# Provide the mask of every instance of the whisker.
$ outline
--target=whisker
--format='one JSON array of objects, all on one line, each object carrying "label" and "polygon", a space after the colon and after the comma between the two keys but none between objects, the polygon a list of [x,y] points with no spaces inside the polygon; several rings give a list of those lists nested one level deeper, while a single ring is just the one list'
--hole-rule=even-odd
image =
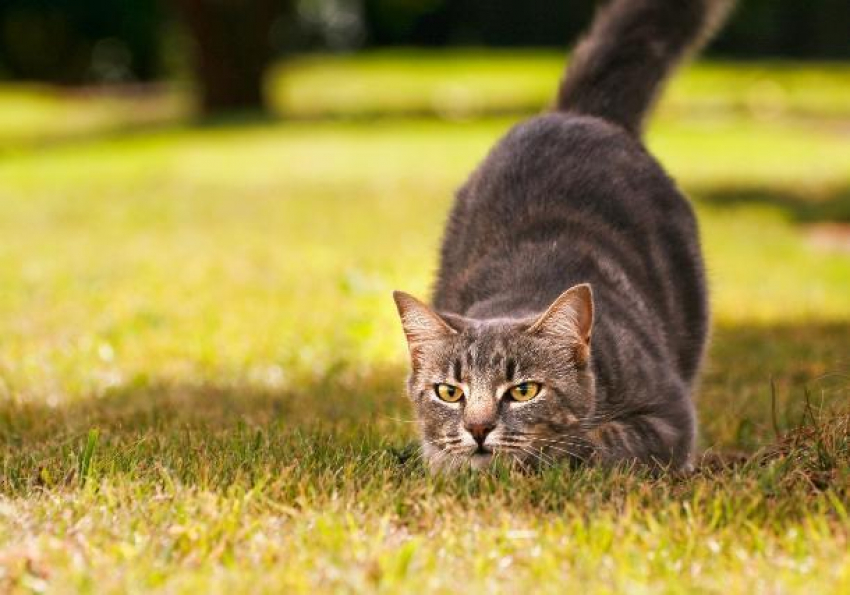
[{"label": "whisker", "polygon": [[524,453],[529,455],[533,457],[540,462],[543,466],[552,466],[553,463],[541,452],[533,450],[527,447],[522,447],[521,449]]},{"label": "whisker", "polygon": [[400,423],[416,424],[419,423],[418,420],[411,420],[399,418],[381,414],[380,417],[382,419]]},{"label": "whisker", "polygon": [[592,445],[592,443],[586,440],[565,438],[558,439],[548,438],[537,438],[534,442],[539,442],[547,444],[556,444],[566,446],[583,447],[587,447]]},{"label": "whisker", "polygon": [[583,462],[587,462],[587,458],[569,449],[565,448],[555,445],[551,445],[546,447],[580,460]]}]

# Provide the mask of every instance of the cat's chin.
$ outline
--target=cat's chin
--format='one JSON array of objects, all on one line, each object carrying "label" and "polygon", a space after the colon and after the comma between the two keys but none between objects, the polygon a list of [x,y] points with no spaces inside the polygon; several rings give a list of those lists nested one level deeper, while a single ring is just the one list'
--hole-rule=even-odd
[{"label": "cat's chin", "polygon": [[476,471],[482,471],[490,467],[493,462],[495,456],[493,452],[474,452],[469,454],[450,458],[447,460],[438,456],[432,458],[429,466],[433,474],[459,472],[468,469]]},{"label": "cat's chin", "polygon": [[469,465],[474,470],[481,470],[487,468],[492,462],[494,456],[492,452],[476,452],[469,457]]}]

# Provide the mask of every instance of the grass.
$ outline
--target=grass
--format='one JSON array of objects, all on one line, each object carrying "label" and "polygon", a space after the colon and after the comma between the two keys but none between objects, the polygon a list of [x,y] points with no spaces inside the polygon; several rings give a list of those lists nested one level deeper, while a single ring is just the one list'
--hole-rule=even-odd
[{"label": "grass", "polygon": [[[281,66],[270,79],[270,93],[277,108],[290,114],[345,117],[394,113],[436,113],[448,118],[466,119],[483,111],[508,112],[533,112],[552,101],[553,85],[563,71],[565,55],[559,52],[526,50],[481,51],[477,50],[433,52],[399,50],[362,56],[306,57]],[[850,115],[848,65],[839,63],[814,65],[789,62],[765,62],[733,65],[704,63],[691,67],[676,81],[664,101],[667,112],[732,110],[770,119],[784,116],[843,117]]]},{"label": "grass", "polygon": [[[426,296],[452,191],[514,118],[503,115],[544,103],[557,72],[555,57],[533,53],[514,58],[475,53],[304,60],[291,67],[291,88],[274,94],[299,120],[198,128],[178,120],[186,103],[177,90],[131,99],[162,118],[146,129],[126,98],[108,99],[57,96],[42,90],[0,89],[0,115],[8,101],[36,115],[1,134],[0,193],[0,591],[105,592],[458,591],[541,592],[840,592],[850,589],[850,452],[847,403],[850,396],[850,253],[812,241],[812,222],[845,224],[850,184],[850,115],[842,66],[712,65],[695,67],[676,85],[651,130],[648,143],[697,203],[713,291],[714,340],[698,399],[705,461],[693,478],[652,478],[633,470],[551,470],[521,477],[500,469],[488,475],[431,478],[411,451],[415,433],[401,388],[406,368],[404,343],[388,293],[397,286]],[[467,77],[469,89],[516,90],[516,95],[458,114],[430,108],[420,92]],[[772,90],[747,103],[746,79],[768,78],[787,89],[784,109],[758,115]],[[331,79],[353,90],[365,80],[399,82],[359,91],[349,108],[322,82]],[[88,123],[67,130],[46,115],[74,113]]]},{"label": "grass", "polygon": [[[554,85],[563,71],[565,56],[559,52],[532,50],[454,50],[446,51],[392,50],[350,56],[316,55],[298,56],[274,68],[267,82],[267,94],[274,113],[290,119],[379,119],[389,117],[433,117],[453,121],[471,120],[486,115],[523,115],[537,112],[552,101]],[[674,81],[663,99],[662,117],[736,115],[762,123],[795,123],[847,130],[846,122],[850,115],[850,65],[843,63],[816,64],[775,61],[736,64],[703,62],[687,67]],[[0,150],[84,136],[94,131],[126,131],[154,124],[182,123],[191,111],[187,85],[180,82],[152,89],[130,87],[106,94],[93,89],[73,93],[59,92],[38,86],[5,84],[0,91]]]}]

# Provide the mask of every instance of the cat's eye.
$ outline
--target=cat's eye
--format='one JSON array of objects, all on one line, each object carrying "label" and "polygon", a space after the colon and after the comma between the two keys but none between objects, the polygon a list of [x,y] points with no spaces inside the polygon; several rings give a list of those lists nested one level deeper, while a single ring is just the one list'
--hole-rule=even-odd
[{"label": "cat's eye", "polygon": [[528,401],[537,396],[541,388],[541,384],[534,382],[523,382],[509,389],[508,393],[514,401],[523,402]]},{"label": "cat's eye", "polygon": [[453,403],[457,402],[462,398],[464,394],[461,388],[449,384],[441,383],[436,385],[435,386],[435,393],[440,399],[446,402]]}]

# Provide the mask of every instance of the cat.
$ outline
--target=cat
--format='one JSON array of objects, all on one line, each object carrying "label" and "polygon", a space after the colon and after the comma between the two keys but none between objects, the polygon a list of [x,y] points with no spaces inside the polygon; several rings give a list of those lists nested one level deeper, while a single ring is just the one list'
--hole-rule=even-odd
[{"label": "cat", "polygon": [[393,293],[408,344],[412,369],[406,385],[415,410],[424,455],[433,470],[486,467],[499,458],[526,468],[563,462],[611,465],[626,463],[682,472],[692,467],[697,423],[692,396],[707,342],[709,315],[706,284],[697,223],[690,205],[641,141],[643,121],[666,77],[687,54],[705,43],[721,23],[733,0],[612,0],[599,10],[588,35],[577,46],[552,111],[520,123],[501,139],[458,192],[445,230],[432,308],[403,291]]}]

